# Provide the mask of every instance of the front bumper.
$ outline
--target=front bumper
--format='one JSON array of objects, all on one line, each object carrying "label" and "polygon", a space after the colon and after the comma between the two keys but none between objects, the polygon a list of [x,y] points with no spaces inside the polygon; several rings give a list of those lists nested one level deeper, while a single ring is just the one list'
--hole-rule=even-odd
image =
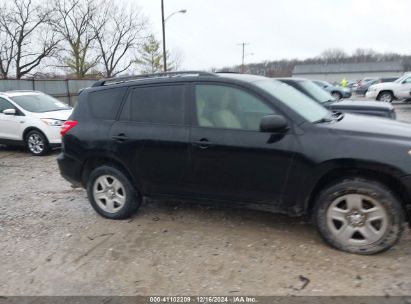
[{"label": "front bumper", "polygon": [[346,98],[347,99],[352,97],[352,93],[350,92],[342,92],[343,98]]},{"label": "front bumper", "polygon": [[378,95],[378,92],[376,91],[367,91],[365,95],[366,97],[367,98],[372,99],[376,99]]},{"label": "front bumper", "polygon": [[63,152],[58,155],[57,160],[61,175],[74,186],[77,187],[81,187],[82,185],[82,163],[79,161],[73,158],[68,156]]},{"label": "front bumper", "polygon": [[61,145],[61,140],[60,127],[58,126],[48,126],[47,128],[43,128],[42,130],[45,134],[50,144],[55,145]]}]

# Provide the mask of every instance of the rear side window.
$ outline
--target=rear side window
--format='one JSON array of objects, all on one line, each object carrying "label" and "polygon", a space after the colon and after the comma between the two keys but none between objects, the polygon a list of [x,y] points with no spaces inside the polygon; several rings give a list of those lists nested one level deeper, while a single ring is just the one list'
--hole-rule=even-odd
[{"label": "rear side window", "polygon": [[119,107],[121,103],[125,90],[125,88],[117,88],[115,89],[102,90],[89,93],[88,101],[92,117],[99,119],[108,120],[115,120],[116,115]]},{"label": "rear side window", "polygon": [[130,121],[144,123],[166,124],[175,125],[180,125],[184,124],[184,99],[185,85],[176,85],[174,86],[142,87],[133,89],[128,96],[120,118],[123,121]]}]

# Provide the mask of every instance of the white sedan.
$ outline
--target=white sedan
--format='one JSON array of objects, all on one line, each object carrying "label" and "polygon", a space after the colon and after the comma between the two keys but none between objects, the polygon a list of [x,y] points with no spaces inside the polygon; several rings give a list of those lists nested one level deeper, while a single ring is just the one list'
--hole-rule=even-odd
[{"label": "white sedan", "polygon": [[0,92],[0,143],[8,145],[25,145],[30,151],[34,155],[38,156],[47,154],[51,148],[56,147],[61,145],[60,127],[68,118],[72,112],[72,108],[52,97],[43,93],[35,91],[10,91],[8,92]]}]

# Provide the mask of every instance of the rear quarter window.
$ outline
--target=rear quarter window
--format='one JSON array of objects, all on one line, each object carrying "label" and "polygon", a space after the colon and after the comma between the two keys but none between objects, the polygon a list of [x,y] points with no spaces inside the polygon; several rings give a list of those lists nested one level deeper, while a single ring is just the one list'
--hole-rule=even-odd
[{"label": "rear quarter window", "polygon": [[97,119],[110,120],[115,120],[118,111],[122,101],[126,88],[116,88],[114,89],[109,89],[96,91],[88,93],[88,102],[90,114],[93,118]]}]

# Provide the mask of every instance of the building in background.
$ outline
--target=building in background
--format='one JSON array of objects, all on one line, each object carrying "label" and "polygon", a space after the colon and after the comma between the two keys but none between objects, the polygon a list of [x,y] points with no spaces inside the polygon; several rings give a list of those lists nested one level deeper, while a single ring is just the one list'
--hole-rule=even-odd
[{"label": "building in background", "polygon": [[317,79],[340,83],[343,78],[350,80],[358,80],[369,77],[369,78],[390,77],[399,77],[406,72],[405,64],[400,61],[392,61],[388,62],[380,62],[358,63],[319,64],[301,64],[294,67],[292,74],[293,77],[297,77],[311,79]]}]

